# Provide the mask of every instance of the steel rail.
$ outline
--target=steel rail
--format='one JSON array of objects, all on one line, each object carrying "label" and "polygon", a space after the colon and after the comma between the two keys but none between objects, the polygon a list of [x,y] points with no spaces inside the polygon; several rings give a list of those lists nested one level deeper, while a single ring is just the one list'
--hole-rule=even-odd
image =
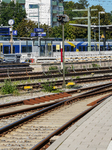
[{"label": "steel rail", "polygon": [[[38,75],[36,74],[41,75],[44,73],[42,72],[34,72],[26,71],[28,72],[23,72],[19,73],[19,76],[32,75]],[[106,70],[107,68],[107,71],[111,70],[107,67],[101,67],[99,68],[87,68],[88,71],[93,71],[98,70],[102,69],[100,70],[105,69]],[[50,73],[58,73],[60,72],[56,70],[52,70],[50,71],[46,71],[44,72],[45,74]],[[12,77],[17,76],[18,76],[18,73],[14,72],[13,74],[9,72],[9,76],[11,77],[14,76]],[[85,71],[87,70],[83,68],[81,69],[75,69],[76,72],[80,72]],[[7,73],[0,73],[0,77],[4,76],[2,77],[8,77]],[[74,72],[72,69],[68,69],[70,72]],[[62,71],[61,69],[60,71]]]},{"label": "steel rail", "polygon": [[[48,108],[45,108],[41,110],[40,110],[37,112],[30,115],[15,122],[4,127],[0,129],[0,133],[1,135],[4,131],[5,132],[10,129],[28,120],[33,118],[34,117],[39,115],[45,112],[47,112],[47,111],[59,106],[63,104],[65,104],[71,101],[77,100],[76,101],[78,100],[76,99],[86,96],[90,95],[88,96],[90,96],[91,92],[93,95],[94,92],[100,90],[101,88],[102,87],[98,88],[97,88],[93,90],[87,92],[79,95],[80,96],[75,96],[71,98],[66,98],[68,99],[62,100],[62,101],[47,107]],[[102,89],[106,88],[104,87],[108,87],[111,85],[106,85],[108,86],[103,86]],[[87,93],[88,95],[86,95]],[[111,84],[112,86],[112,83]]]},{"label": "steel rail", "polygon": [[[79,72],[73,73],[69,73],[65,75],[68,76],[75,76],[84,75],[84,74],[88,75],[92,73],[98,74],[101,73],[99,74],[103,73],[107,73],[107,70],[103,71],[99,70],[97,71],[91,71],[81,72],[77,73]],[[50,75],[45,75],[47,76],[43,75],[38,75],[30,76],[30,79],[42,79],[49,78],[62,77],[62,74],[52,74]],[[11,81],[18,80],[22,80],[20,79],[25,80],[29,79],[29,75],[25,75],[27,76],[17,77],[10,77]],[[8,77],[3,79],[2,77],[0,80],[0,82],[4,82],[4,79],[10,79]],[[108,73],[112,72],[112,70],[108,70]]]},{"label": "steel rail", "polygon": [[[109,76],[105,76],[91,77],[92,78],[88,77],[90,78],[85,78],[73,79],[72,83],[73,82],[82,83],[90,82],[99,81],[112,79],[112,77],[110,74]],[[17,88],[22,88],[23,90],[23,86],[27,85],[28,86],[33,86],[33,88],[42,88],[40,87],[42,86],[37,83],[32,83],[34,84],[31,83],[29,84],[17,85]],[[49,83],[55,83],[55,86],[59,86],[63,84],[61,83],[64,81],[56,81],[56,84],[55,81],[49,81]],[[65,82],[69,82],[72,80],[70,79],[66,79]]]},{"label": "steel rail", "polygon": [[69,121],[56,130],[50,134],[48,136],[38,143],[33,147],[29,150],[38,150],[43,147],[43,146],[49,142],[50,138],[54,136],[59,134],[67,128],[73,123],[74,123],[80,119],[85,115],[88,113],[97,106],[103,101],[109,97],[112,96],[112,94],[102,99],[102,101],[98,103],[87,109],[78,115],[73,118]]},{"label": "steel rail", "polygon": [[[12,105],[23,104],[24,100],[22,100],[20,101],[13,102],[2,104],[0,104],[0,108],[10,106]],[[83,91],[92,89],[104,86],[109,85],[111,85],[112,83],[104,83],[106,84],[92,86],[91,87],[81,88],[80,87],[80,91]],[[72,90],[65,92],[69,94],[77,93],[77,90],[79,89],[74,89],[76,90]],[[31,98],[27,99],[25,100],[30,100]],[[49,96],[49,95],[48,94],[48,96]]]},{"label": "steel rail", "polygon": [[43,107],[47,107],[52,105],[55,104],[61,100],[57,100],[57,101],[47,103],[39,105],[40,106],[35,106],[28,108],[18,110],[5,113],[1,114],[0,113],[0,118],[5,117],[11,115],[18,114],[16,113],[21,113],[32,110],[37,109],[39,109]]},{"label": "steel rail", "polygon": [[4,127],[0,129],[0,133],[1,135],[4,131],[5,132],[10,129],[28,120],[33,118],[34,117],[39,115],[43,113],[56,107],[59,106],[65,102],[67,101],[65,100],[61,102],[58,102],[58,103],[51,105],[53,106],[48,106],[48,107],[38,111],[38,112],[32,114],[26,117],[19,120]]}]

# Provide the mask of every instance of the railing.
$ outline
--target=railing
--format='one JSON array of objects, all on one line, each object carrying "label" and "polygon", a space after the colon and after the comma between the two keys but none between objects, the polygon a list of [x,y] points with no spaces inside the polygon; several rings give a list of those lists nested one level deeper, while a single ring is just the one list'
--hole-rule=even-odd
[{"label": "railing", "polygon": [[53,22],[57,22],[57,18],[53,18]]},{"label": "railing", "polygon": [[57,13],[57,10],[53,10],[53,13]]},{"label": "railing", "polygon": [[52,5],[55,6],[57,5],[57,1],[52,1]]}]

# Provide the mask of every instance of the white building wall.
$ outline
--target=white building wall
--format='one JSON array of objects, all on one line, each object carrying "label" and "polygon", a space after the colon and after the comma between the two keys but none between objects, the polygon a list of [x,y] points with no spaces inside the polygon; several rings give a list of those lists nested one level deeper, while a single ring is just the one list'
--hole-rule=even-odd
[{"label": "white building wall", "polygon": [[25,7],[27,15],[27,18],[38,23],[38,8],[29,8],[29,5],[34,4],[32,5],[37,5],[38,3],[39,7],[39,20],[40,24],[44,24],[51,25],[51,0],[26,0]]}]

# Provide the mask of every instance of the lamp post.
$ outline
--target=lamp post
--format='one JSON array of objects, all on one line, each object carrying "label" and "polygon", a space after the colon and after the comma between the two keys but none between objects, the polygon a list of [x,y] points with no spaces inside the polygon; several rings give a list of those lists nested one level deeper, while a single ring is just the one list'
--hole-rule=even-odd
[{"label": "lamp post", "polygon": [[[38,35],[38,55],[40,58],[40,37]],[[38,6],[38,29],[40,27],[39,22],[39,18],[40,20],[39,15],[39,4]]]},{"label": "lamp post", "polygon": [[105,12],[101,11],[103,12],[99,12],[99,56],[100,54],[100,14],[105,14]]}]

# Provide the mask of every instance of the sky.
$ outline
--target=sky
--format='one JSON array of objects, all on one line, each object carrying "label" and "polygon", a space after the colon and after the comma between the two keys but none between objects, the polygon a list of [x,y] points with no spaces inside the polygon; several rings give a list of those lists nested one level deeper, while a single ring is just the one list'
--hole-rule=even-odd
[{"label": "sky", "polygon": [[[90,8],[93,4],[94,6],[97,5],[101,5],[105,10],[105,12],[111,12],[112,10],[112,0],[87,0],[89,4]],[[75,3],[79,1],[80,0],[63,0],[66,1],[71,1],[75,2]]]}]

